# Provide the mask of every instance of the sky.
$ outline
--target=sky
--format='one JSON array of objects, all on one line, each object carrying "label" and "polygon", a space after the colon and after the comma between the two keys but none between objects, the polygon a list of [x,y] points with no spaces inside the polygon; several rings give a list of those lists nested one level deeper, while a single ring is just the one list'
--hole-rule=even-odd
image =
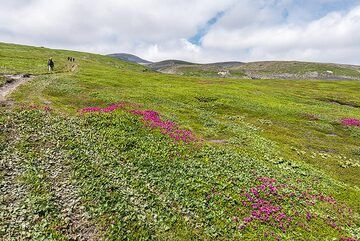
[{"label": "sky", "polygon": [[0,0],[0,41],[62,49],[69,49],[103,54],[118,53],[131,53],[152,61],[158,61],[166,59],[179,59],[201,63],[221,61],[235,61],[292,60],[360,64],[360,0],[207,0],[62,0],[58,1],[44,0]]}]

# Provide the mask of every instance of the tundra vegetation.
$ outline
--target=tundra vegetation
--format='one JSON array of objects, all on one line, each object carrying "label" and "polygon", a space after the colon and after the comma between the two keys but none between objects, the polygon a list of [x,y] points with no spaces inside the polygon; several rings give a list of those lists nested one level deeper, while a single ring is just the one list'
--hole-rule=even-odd
[{"label": "tundra vegetation", "polygon": [[[176,74],[186,76],[218,77],[252,79],[279,79],[302,80],[307,79],[330,80],[360,80],[360,66],[338,64],[324,63],[299,62],[295,61],[269,61],[244,63],[238,62],[228,62],[205,64],[197,64],[171,60],[148,64],[150,69],[165,73]],[[225,71],[226,75],[220,74]]]},{"label": "tundra vegetation", "polygon": [[[0,43],[0,74],[33,74],[37,77],[18,88],[0,108],[0,179],[1,185],[0,214],[0,236],[2,240],[226,240],[358,240],[360,233],[359,227],[360,113],[360,81],[220,79],[203,76],[192,77],[163,74],[145,70],[142,66],[99,55]],[[50,55],[55,60],[55,71],[51,74],[47,73],[46,62]],[[67,55],[76,57],[76,66],[66,61]]]}]

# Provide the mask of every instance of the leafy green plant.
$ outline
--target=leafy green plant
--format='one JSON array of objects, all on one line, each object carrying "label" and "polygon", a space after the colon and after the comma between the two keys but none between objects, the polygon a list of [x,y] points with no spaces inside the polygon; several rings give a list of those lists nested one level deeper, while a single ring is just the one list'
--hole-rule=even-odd
[{"label": "leafy green plant", "polygon": [[[95,239],[115,240],[120,237],[131,240],[148,239],[171,240],[252,240],[280,238],[286,240],[335,240],[358,237],[359,201],[357,154],[359,139],[356,128],[340,125],[343,118],[360,118],[360,109],[319,100],[331,96],[348,104],[359,98],[358,81],[311,81],[226,79],[167,75],[151,72],[143,72],[143,67],[99,55],[4,44],[0,44],[0,73],[30,73],[39,75],[10,96],[15,104],[11,109],[0,107],[0,180],[2,189],[0,231],[1,239],[66,240],[77,238],[87,240],[91,237]],[[286,196],[282,202],[269,197],[274,206],[282,206],[287,216],[296,209],[300,214],[285,232],[280,227],[271,232],[269,223],[253,219],[245,229],[238,229],[246,217],[252,216],[253,206],[243,206],[244,193],[259,185],[259,177],[276,178],[276,185],[288,185],[280,190],[281,195],[297,192],[296,200]],[[162,132],[168,120],[182,130],[190,130],[198,139],[187,144],[178,142]],[[336,205],[317,200],[313,207],[298,197],[304,192],[336,199]],[[56,62],[56,72],[48,75],[43,62],[51,55]],[[121,108],[113,108],[111,104],[122,102],[135,104],[130,109],[139,111],[137,115]],[[65,58],[70,55],[76,57],[78,66],[76,71],[70,72]],[[80,114],[79,110],[91,106],[98,107],[95,112]],[[154,121],[156,128],[146,128]],[[309,223],[307,213],[311,215]]]}]

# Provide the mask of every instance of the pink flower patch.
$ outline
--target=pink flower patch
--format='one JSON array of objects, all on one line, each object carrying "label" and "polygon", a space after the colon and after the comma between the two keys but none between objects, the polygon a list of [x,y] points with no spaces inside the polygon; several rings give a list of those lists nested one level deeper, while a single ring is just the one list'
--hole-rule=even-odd
[{"label": "pink flower patch", "polygon": [[[155,128],[160,129],[161,133],[168,136],[173,139],[177,141],[191,142],[196,140],[196,139],[192,132],[188,130],[180,129],[177,124],[171,121],[166,121],[162,120],[159,113],[153,110],[139,110],[135,109],[131,110],[127,109],[128,112],[135,115],[142,116],[143,121],[147,127],[155,129]],[[131,104],[124,102],[122,102],[117,104],[113,104],[104,108],[98,107],[88,107],[84,108],[79,111],[81,113],[85,113],[98,112],[105,113],[112,112],[119,109],[123,109],[126,107],[137,107],[138,105]]]},{"label": "pink flower patch", "polygon": [[345,126],[360,126],[360,121],[359,119],[351,118],[345,118],[341,120],[341,124]]},{"label": "pink flower patch", "polygon": [[148,127],[153,128],[157,128],[161,130],[162,134],[168,135],[171,138],[177,141],[181,141],[188,142],[195,141],[195,138],[192,132],[188,130],[180,129],[179,130],[178,125],[171,121],[163,121],[160,116],[158,112],[151,110],[131,110],[130,113],[144,117],[143,118],[143,120]]},{"label": "pink flower patch", "polygon": [[357,239],[352,237],[342,237],[341,236],[340,241],[357,241]]},{"label": "pink flower patch", "polygon": [[[243,230],[250,226],[261,224],[277,229],[285,234],[289,228],[297,226],[306,229],[308,223],[319,217],[315,213],[311,213],[309,209],[299,209],[296,203],[306,204],[308,206],[313,206],[318,203],[326,204],[330,205],[334,208],[339,209],[338,212],[344,217],[351,214],[350,212],[346,212],[339,206],[334,198],[319,193],[315,193],[311,190],[308,190],[302,193],[296,186],[285,184],[280,184],[274,179],[266,177],[261,177],[257,179],[258,183],[254,186],[243,190],[240,194],[241,198],[240,203],[242,204],[243,210],[239,216],[243,216],[239,229]],[[339,229],[338,220],[334,218],[335,219],[324,220],[329,226],[335,229]],[[294,217],[298,217],[295,222]],[[245,210],[245,216],[243,213]]]}]

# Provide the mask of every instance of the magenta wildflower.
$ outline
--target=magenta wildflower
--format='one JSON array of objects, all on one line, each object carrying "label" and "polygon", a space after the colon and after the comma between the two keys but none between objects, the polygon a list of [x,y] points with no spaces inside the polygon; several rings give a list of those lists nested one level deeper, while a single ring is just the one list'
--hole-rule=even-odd
[{"label": "magenta wildflower", "polygon": [[[160,116],[158,112],[151,110],[140,110],[134,109],[136,110],[128,110],[131,114],[142,116],[142,119],[147,127],[160,129],[160,132],[165,135],[167,135],[171,138],[177,141],[189,142],[197,140],[196,139],[192,132],[188,130],[180,129],[179,130],[178,125],[171,121],[163,121]],[[103,108],[99,107],[87,107],[80,110],[79,112],[82,113],[100,112],[105,113],[112,112],[119,109],[123,109],[126,107],[138,107],[138,105],[128,103],[124,102],[121,102],[117,104],[113,104]]]},{"label": "magenta wildflower", "polygon": [[342,237],[341,236],[340,241],[357,241],[357,239],[352,237]]},{"label": "magenta wildflower", "polygon": [[341,124],[345,126],[360,126],[360,121],[359,119],[351,118],[345,118],[341,120]]},{"label": "magenta wildflower", "polygon": [[277,204],[278,192],[278,188],[274,186],[276,180],[265,177],[257,179],[262,183],[256,187],[250,188],[249,192],[244,192],[243,195],[247,200],[243,200],[243,205],[251,208],[250,216],[245,217],[243,220],[245,227],[249,223],[255,220],[265,223],[269,224],[271,223],[280,229],[284,232],[289,225],[287,223],[292,221],[282,210],[283,208]]},{"label": "magenta wildflower", "polygon": [[[314,205],[322,202],[337,208],[338,205],[336,200],[330,196],[327,196],[323,194],[314,193],[312,189],[302,192],[295,186],[287,184],[280,184],[274,179],[266,177],[257,178],[259,184],[243,191],[240,195],[243,198],[240,201],[242,207],[238,210],[247,210],[248,214],[243,217],[243,222],[242,229],[244,229],[254,222],[271,227],[271,229],[275,228],[285,234],[289,228],[296,226],[308,230],[307,222],[311,221],[318,218],[315,214],[313,214],[308,211],[303,214],[303,209],[298,209],[295,203],[305,203],[308,205]],[[337,220],[329,218],[328,220],[325,220],[328,225],[335,229],[340,230],[340,228],[337,224]],[[305,224],[297,221],[292,217],[295,217],[306,222]],[[345,211],[344,212],[338,211],[347,215]]]},{"label": "magenta wildflower", "polygon": [[46,106],[42,109],[45,109],[43,110],[48,112],[52,111],[52,108],[48,106]]},{"label": "magenta wildflower", "polygon": [[306,217],[307,221],[309,221],[313,218],[312,217],[311,213],[307,212]]},{"label": "magenta wildflower", "polygon": [[246,226],[245,225],[241,225],[237,228],[240,230],[246,229],[245,228]]},{"label": "magenta wildflower", "polygon": [[248,223],[252,221],[252,218],[250,217],[245,217],[243,220],[244,223]]},{"label": "magenta wildflower", "polygon": [[174,122],[170,121],[163,121],[160,116],[158,112],[151,110],[131,110],[130,113],[144,117],[143,118],[143,120],[148,127],[153,128],[157,128],[161,130],[161,133],[168,135],[171,138],[177,141],[179,141],[190,142],[195,140],[195,138],[191,131],[187,130],[179,129],[177,125]]}]

